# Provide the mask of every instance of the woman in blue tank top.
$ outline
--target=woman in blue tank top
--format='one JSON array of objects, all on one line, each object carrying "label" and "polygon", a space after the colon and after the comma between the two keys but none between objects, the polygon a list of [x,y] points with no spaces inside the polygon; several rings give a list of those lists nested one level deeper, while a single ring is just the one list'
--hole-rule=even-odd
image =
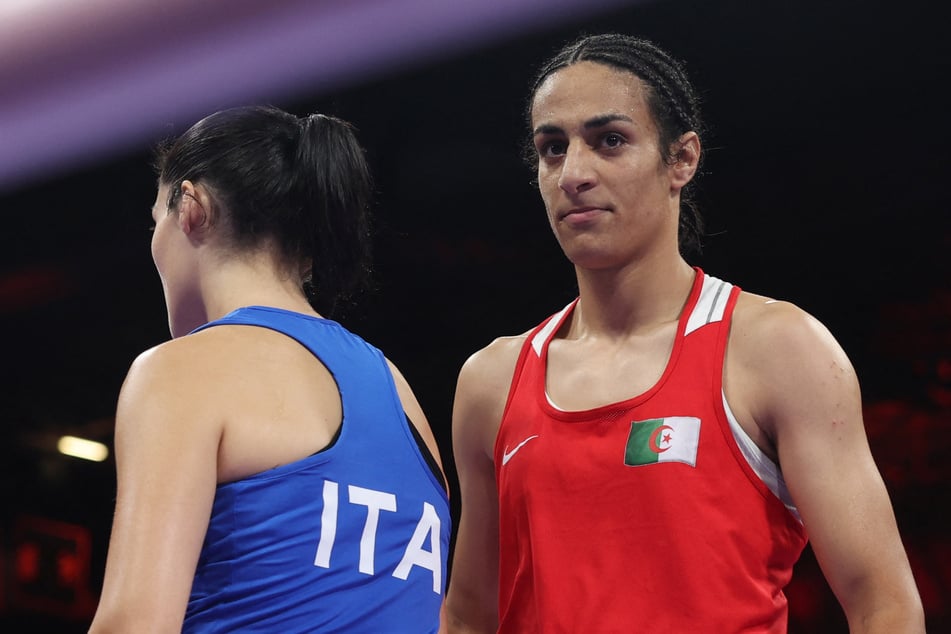
[{"label": "woman in blue tank top", "polygon": [[91,632],[434,632],[439,629],[450,529],[447,493],[433,434],[407,382],[381,352],[326,317],[361,285],[368,268],[367,208],[372,187],[364,155],[347,123],[318,113],[301,119],[274,107],[247,107],[214,113],[159,150],[152,254],[163,285],[172,339],[140,355],[131,367],[120,394],[116,416],[117,502],[101,598]]}]

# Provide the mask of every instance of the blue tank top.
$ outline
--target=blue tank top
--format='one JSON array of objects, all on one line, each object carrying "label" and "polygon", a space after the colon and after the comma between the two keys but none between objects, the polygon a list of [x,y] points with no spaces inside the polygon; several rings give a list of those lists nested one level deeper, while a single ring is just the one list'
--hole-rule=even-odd
[{"label": "blue tank top", "polygon": [[183,632],[278,632],[417,633],[437,631],[446,578],[451,516],[446,492],[426,462],[408,426],[391,373],[381,352],[333,321],[267,307],[245,307],[195,330],[226,324],[261,326],[286,334],[307,347],[329,370],[339,386],[344,420],[336,441],[328,448],[299,461],[218,486],[185,617]]}]

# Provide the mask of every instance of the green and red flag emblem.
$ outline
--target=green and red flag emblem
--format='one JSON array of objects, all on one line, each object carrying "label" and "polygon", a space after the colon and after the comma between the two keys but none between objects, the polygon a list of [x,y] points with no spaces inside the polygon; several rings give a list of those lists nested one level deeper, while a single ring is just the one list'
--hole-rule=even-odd
[{"label": "green and red flag emblem", "polygon": [[625,453],[624,465],[637,466],[665,462],[680,462],[696,467],[701,419],[694,417],[666,417],[632,422]]}]

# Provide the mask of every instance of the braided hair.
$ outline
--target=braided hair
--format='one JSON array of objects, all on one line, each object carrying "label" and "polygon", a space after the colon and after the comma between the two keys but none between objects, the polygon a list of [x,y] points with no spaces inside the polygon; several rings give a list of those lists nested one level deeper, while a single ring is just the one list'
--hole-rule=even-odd
[{"label": "braided hair", "polygon": [[[633,74],[645,83],[648,107],[658,129],[660,145],[665,163],[672,164],[677,158],[676,142],[684,133],[692,131],[702,138],[705,129],[700,112],[700,98],[685,73],[682,63],[650,41],[626,35],[613,33],[584,36],[566,45],[540,67],[532,83],[525,114],[528,125],[531,130],[531,108],[538,89],[549,76],[561,69],[581,61],[595,62]],[[682,189],[678,236],[681,253],[700,250],[704,224],[694,198],[694,178]],[[533,168],[537,168],[537,156],[530,138],[525,147],[525,158]]]}]

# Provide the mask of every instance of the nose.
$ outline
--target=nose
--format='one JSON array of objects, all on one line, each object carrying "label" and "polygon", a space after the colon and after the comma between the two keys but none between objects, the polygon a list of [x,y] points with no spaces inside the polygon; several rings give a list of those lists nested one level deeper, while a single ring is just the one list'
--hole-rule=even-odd
[{"label": "nose", "polygon": [[558,182],[560,188],[568,194],[576,194],[592,188],[597,184],[597,174],[593,164],[593,154],[585,143],[578,142],[568,144],[561,166],[561,171]]}]

